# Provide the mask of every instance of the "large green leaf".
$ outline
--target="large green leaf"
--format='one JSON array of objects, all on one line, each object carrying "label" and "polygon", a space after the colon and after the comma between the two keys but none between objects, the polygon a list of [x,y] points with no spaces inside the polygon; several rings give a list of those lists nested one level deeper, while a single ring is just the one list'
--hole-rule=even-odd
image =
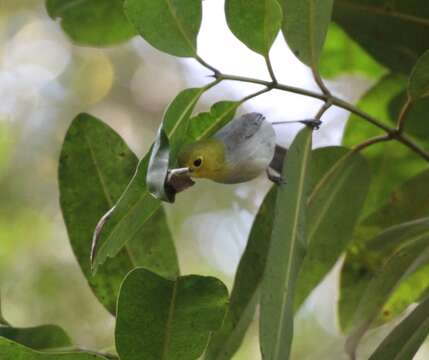
[{"label": "large green leaf", "polygon": [[354,39],[379,62],[395,71],[403,72],[408,74],[421,54],[429,47],[429,8],[419,0],[336,0],[334,8],[333,19]]},{"label": "large green leaf", "polygon": [[163,210],[158,208],[148,220],[147,226],[138,230],[132,237],[127,247],[114,259],[109,260],[106,264],[94,277],[91,273],[90,254],[92,234],[99,218],[114,205],[125,188],[137,165],[137,157],[128,147],[118,134],[102,122],[88,114],[80,114],[73,121],[65,137],[60,158],[59,173],[60,202],[71,245],[81,268],[99,301],[113,314],[116,310],[116,300],[122,280],[133,267],[139,265],[144,266],[165,276],[175,277],[178,273],[178,264],[174,245]]},{"label": "large green leaf", "polygon": [[429,334],[429,298],[427,298],[400,323],[393,330],[382,342],[368,360],[383,360],[387,359],[392,360],[408,360],[413,358],[422,344]]},{"label": "large green leaf", "polygon": [[[150,153],[148,153],[139,163],[136,171],[131,181],[117,202],[114,209],[101,229],[95,240],[96,244],[94,249],[95,255],[93,263],[94,269],[104,263],[108,257],[114,257],[128,241],[134,238],[137,233],[146,227],[146,222],[160,208],[160,201],[152,196],[149,192],[146,186],[146,176]],[[164,129],[171,142],[171,151],[177,148],[186,134],[188,127],[189,119],[198,100],[206,89],[206,87],[182,90],[169,106],[164,117],[163,122]]]},{"label": "large green leaf", "polygon": [[[400,223],[399,229],[406,229],[405,224],[411,226],[412,230],[419,230],[417,224],[421,219],[429,216],[429,190],[427,185],[429,181],[429,171],[425,171],[409,180],[393,191],[383,205],[374,212],[362,220],[355,233],[355,242],[348,252],[341,273],[339,312],[340,325],[344,331],[350,328],[354,311],[361,298],[363,291],[374,277],[381,265],[388,260],[391,253],[393,241],[390,233],[392,229],[396,232]],[[393,295],[391,300],[386,305],[381,320],[389,320],[403,310],[410,304],[418,299],[425,286],[426,282],[419,281],[422,275],[424,281],[427,269],[422,269],[423,273],[413,275],[398,288]],[[395,233],[400,244],[413,236],[412,232],[406,233]],[[376,248],[372,244],[374,240],[370,239],[377,235],[381,238]],[[385,241],[380,233],[384,231],[390,241]],[[413,289],[409,292],[408,287],[413,283]]]},{"label": "large green leaf", "polygon": [[246,248],[240,261],[235,278],[234,285],[231,295],[227,315],[221,329],[213,335],[209,344],[205,357],[208,360],[230,360],[241,344],[247,329],[253,319],[259,298],[259,291],[265,267],[272,229],[276,196],[276,190],[274,187],[266,196],[259,210],[251,229]]},{"label": "large green leaf", "polygon": [[272,235],[262,287],[260,325],[260,341],[263,358],[267,360],[287,360],[290,354],[293,332],[293,305],[295,289],[295,285],[304,256],[307,245],[306,224],[306,204],[308,195],[310,174],[309,173],[312,139],[312,131],[306,126],[297,136],[289,149],[282,176],[288,181],[287,185],[281,185],[278,189]]},{"label": "large green leaf", "polygon": [[181,57],[195,57],[197,53],[197,36],[200,28],[202,17],[202,0],[164,0],[160,1],[148,0],[124,0],[125,12],[128,17],[142,37],[153,46],[158,49],[169,54]]},{"label": "large green leaf", "polygon": [[354,355],[362,337],[374,321],[378,316],[389,297],[397,286],[408,276],[421,267],[429,264],[429,237],[427,234],[417,238],[407,246],[405,246],[391,256],[377,272],[364,291],[353,317],[353,323],[351,332],[347,339],[346,345],[346,349],[349,354]]},{"label": "large green leaf", "polygon": [[[134,232],[143,227],[148,215],[159,207],[160,202],[149,194],[145,186],[147,164],[149,155],[146,155],[140,162],[134,177],[126,190],[121,197],[114,210],[111,217],[102,232],[96,247],[100,249],[95,260],[95,267],[103,263],[108,256],[112,258],[132,237]],[[163,125],[167,135],[170,139],[170,151],[171,163],[173,163],[176,155],[182,145],[194,141],[210,136],[220,127],[230,121],[241,102],[221,102],[214,105],[209,113],[204,113],[193,118],[189,118],[201,94],[213,84],[205,87],[183,90],[176,98],[169,107],[164,117]]]},{"label": "large green leaf", "polygon": [[[400,184],[414,175],[427,168],[427,163],[406,147],[396,141],[392,141],[387,143],[381,143],[367,148],[363,153],[369,161],[373,177],[370,188],[363,215],[367,215],[374,210],[382,203],[386,200],[390,193]],[[400,75],[388,75],[366,93],[357,106],[381,121],[389,125],[397,120],[392,118],[392,113],[390,107],[392,100],[398,96],[406,87],[407,79]],[[351,115],[348,121],[344,135],[343,144],[348,147],[352,147],[374,136],[383,134],[383,132],[355,115]],[[401,163],[401,167],[396,165]]]},{"label": "large green leaf", "polygon": [[107,360],[107,358],[92,353],[86,352],[63,353],[45,352],[41,352],[35,351],[16,343],[4,338],[0,338],[0,359],[3,360],[98,360]]},{"label": "large green leaf", "polygon": [[[412,72],[410,77],[409,88],[409,93],[410,97],[413,101],[418,100],[422,98],[429,97],[429,49],[419,58]],[[428,28],[429,26],[429,18],[428,20]]]},{"label": "large green leaf", "polygon": [[335,23],[331,23],[329,27],[322,53],[320,58],[319,69],[322,76],[326,78],[333,78],[337,76],[350,74],[363,76],[372,79],[379,79],[387,70],[379,64],[363,49],[352,39]]},{"label": "large green leaf", "polygon": [[0,326],[0,337],[3,337],[35,350],[44,350],[71,346],[71,340],[63,329],[54,325],[46,325],[24,328],[19,328],[8,326]]},{"label": "large green leaf", "polygon": [[302,62],[311,67],[316,67],[323,47],[329,24],[330,24],[333,4],[334,0],[279,0],[282,6],[283,12],[283,23],[282,30],[286,40],[290,48],[294,53]]},{"label": "large green leaf", "polygon": [[198,358],[205,349],[210,333],[218,329],[222,324],[227,307],[228,295],[226,287],[218,280],[214,278],[193,275],[180,277],[173,281],[165,279],[143,268],[139,268],[131,272],[126,278],[123,283],[118,301],[118,314],[115,334],[117,350],[122,360],[174,360],[190,360]]},{"label": "large green leaf", "polygon": [[63,29],[71,39],[79,44],[98,46],[104,46],[113,45],[127,40],[135,35],[135,30],[126,17],[123,10],[123,0],[83,0],[79,1],[73,0],[46,0],[46,5],[49,15],[54,19],[61,18],[61,25]]},{"label": "large green leaf", "polygon": [[268,56],[269,51],[280,29],[282,21],[282,10],[277,0],[225,0],[225,12],[228,25],[234,35],[252,50],[264,56]]},{"label": "large green leaf", "polygon": [[299,307],[318,283],[322,280],[331,269],[352,240],[353,230],[358,219],[368,191],[371,176],[368,164],[360,154],[352,153],[345,148],[332,147],[316,150],[312,156],[314,160],[311,169],[312,179],[318,180],[310,193],[308,205],[308,250],[305,256],[299,276],[295,296],[295,308]]}]

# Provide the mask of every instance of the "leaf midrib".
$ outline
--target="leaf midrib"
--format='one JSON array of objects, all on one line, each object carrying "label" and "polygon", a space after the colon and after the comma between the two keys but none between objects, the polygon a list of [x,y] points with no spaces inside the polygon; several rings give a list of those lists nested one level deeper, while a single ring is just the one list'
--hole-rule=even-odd
[{"label": "leaf midrib", "polygon": [[179,278],[177,278],[174,282],[174,283],[172,291],[171,303],[170,301],[169,311],[165,327],[165,336],[163,345],[162,356],[162,360],[166,360],[169,348],[170,342],[173,318],[174,318],[175,309],[177,293]]},{"label": "leaf midrib", "polygon": [[178,29],[190,47],[192,51],[194,56],[196,56],[196,48],[192,42],[188,37],[181,23],[178,18],[173,6],[170,0],[165,0],[165,2],[172,17],[175,21],[177,25]]},{"label": "leaf midrib", "polygon": [[[311,140],[311,134],[310,134],[305,145],[305,152],[303,157],[304,161],[303,162],[300,173],[300,179],[298,189],[298,194],[297,203],[299,204],[296,208],[294,216],[294,220],[291,235],[292,241],[290,249],[294,250],[296,245],[297,237],[297,229],[299,221],[299,214],[302,206],[305,206],[305,201],[303,201],[304,194],[305,174],[307,170],[307,166],[311,149],[309,143]],[[274,355],[274,359],[278,358],[280,347],[280,339],[282,334],[280,330],[282,329],[283,325],[286,301],[290,291],[283,291],[281,310],[277,329],[276,334],[277,334],[276,339]],[[292,256],[294,255],[294,251],[289,251],[288,264],[285,281],[288,285],[291,272]]]}]

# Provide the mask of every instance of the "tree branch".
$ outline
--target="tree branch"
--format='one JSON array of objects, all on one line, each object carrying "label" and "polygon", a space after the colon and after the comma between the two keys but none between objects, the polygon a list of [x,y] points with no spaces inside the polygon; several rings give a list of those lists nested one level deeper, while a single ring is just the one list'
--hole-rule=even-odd
[{"label": "tree branch", "polygon": [[[272,89],[276,89],[298,94],[318,99],[324,101],[326,104],[321,108],[322,114],[332,105],[345,109],[386,132],[389,138],[397,140],[409,148],[425,160],[429,162],[429,153],[412,141],[408,136],[397,129],[387,125],[351,104],[329,93],[318,93],[301,88],[254,78],[225,74],[220,72],[206,63],[198,57],[197,60],[204,66],[213,71],[213,76],[219,81],[227,80],[251,83],[267,86],[265,90],[260,92],[263,93]],[[253,93],[252,97],[257,96]],[[405,118],[406,113],[402,116]]]}]

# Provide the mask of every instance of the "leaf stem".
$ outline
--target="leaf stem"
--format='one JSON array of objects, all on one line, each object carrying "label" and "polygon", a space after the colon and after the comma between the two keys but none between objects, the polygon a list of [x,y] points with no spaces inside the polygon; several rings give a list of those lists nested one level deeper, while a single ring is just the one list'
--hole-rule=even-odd
[{"label": "leaf stem", "polygon": [[198,55],[196,55],[195,58],[202,66],[208,69],[212,72],[213,72],[215,78],[217,78],[220,73],[220,71],[214,67],[209,64],[205,61]]},{"label": "leaf stem", "polygon": [[324,83],[321,77],[317,67],[313,66],[312,69],[312,71],[313,77],[316,83],[322,92],[327,98],[328,100],[332,97],[331,93]]},{"label": "leaf stem", "polygon": [[278,84],[278,82],[275,75],[270,58],[269,53],[265,56],[264,56],[267,68],[273,84]]},{"label": "leaf stem", "polygon": [[363,150],[372,145],[378,143],[392,140],[392,137],[388,135],[384,135],[380,136],[374,137],[360,144],[353,148],[353,151],[354,153],[363,151]]},{"label": "leaf stem", "polygon": [[403,133],[404,128],[406,119],[408,114],[411,109],[412,105],[412,101],[410,97],[411,96],[408,96],[406,101],[402,108],[398,118],[397,127],[397,129],[399,133]]}]

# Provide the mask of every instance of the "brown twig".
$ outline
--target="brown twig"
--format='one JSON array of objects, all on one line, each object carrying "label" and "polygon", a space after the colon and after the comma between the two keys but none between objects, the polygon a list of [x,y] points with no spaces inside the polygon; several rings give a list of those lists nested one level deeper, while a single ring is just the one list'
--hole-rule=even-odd
[{"label": "brown twig", "polygon": [[[383,123],[369,114],[363,111],[351,104],[335,96],[331,95],[329,91],[324,84],[317,72],[312,71],[316,81],[321,89],[322,93],[319,93],[301,88],[254,78],[225,74],[221,73],[216,69],[209,65],[201,58],[197,57],[197,61],[213,72],[213,76],[220,82],[226,80],[244,82],[258,84],[266,86],[266,90],[250,95],[254,97],[272,89],[276,89],[298,94],[318,99],[325,102],[321,109],[321,116],[332,105],[345,109],[386,132],[389,137],[402,143],[424,159],[429,162],[429,153],[411,140],[407,135],[402,133],[398,128],[393,128]],[[408,108],[402,116],[401,124],[405,121],[405,117],[409,109]],[[407,104],[407,108],[411,106]]]},{"label": "brown twig", "polygon": [[399,133],[403,133],[404,128],[406,119],[408,114],[411,109],[412,105],[412,101],[410,97],[411,96],[408,96],[406,101],[402,108],[398,118],[397,127],[397,129]]}]

